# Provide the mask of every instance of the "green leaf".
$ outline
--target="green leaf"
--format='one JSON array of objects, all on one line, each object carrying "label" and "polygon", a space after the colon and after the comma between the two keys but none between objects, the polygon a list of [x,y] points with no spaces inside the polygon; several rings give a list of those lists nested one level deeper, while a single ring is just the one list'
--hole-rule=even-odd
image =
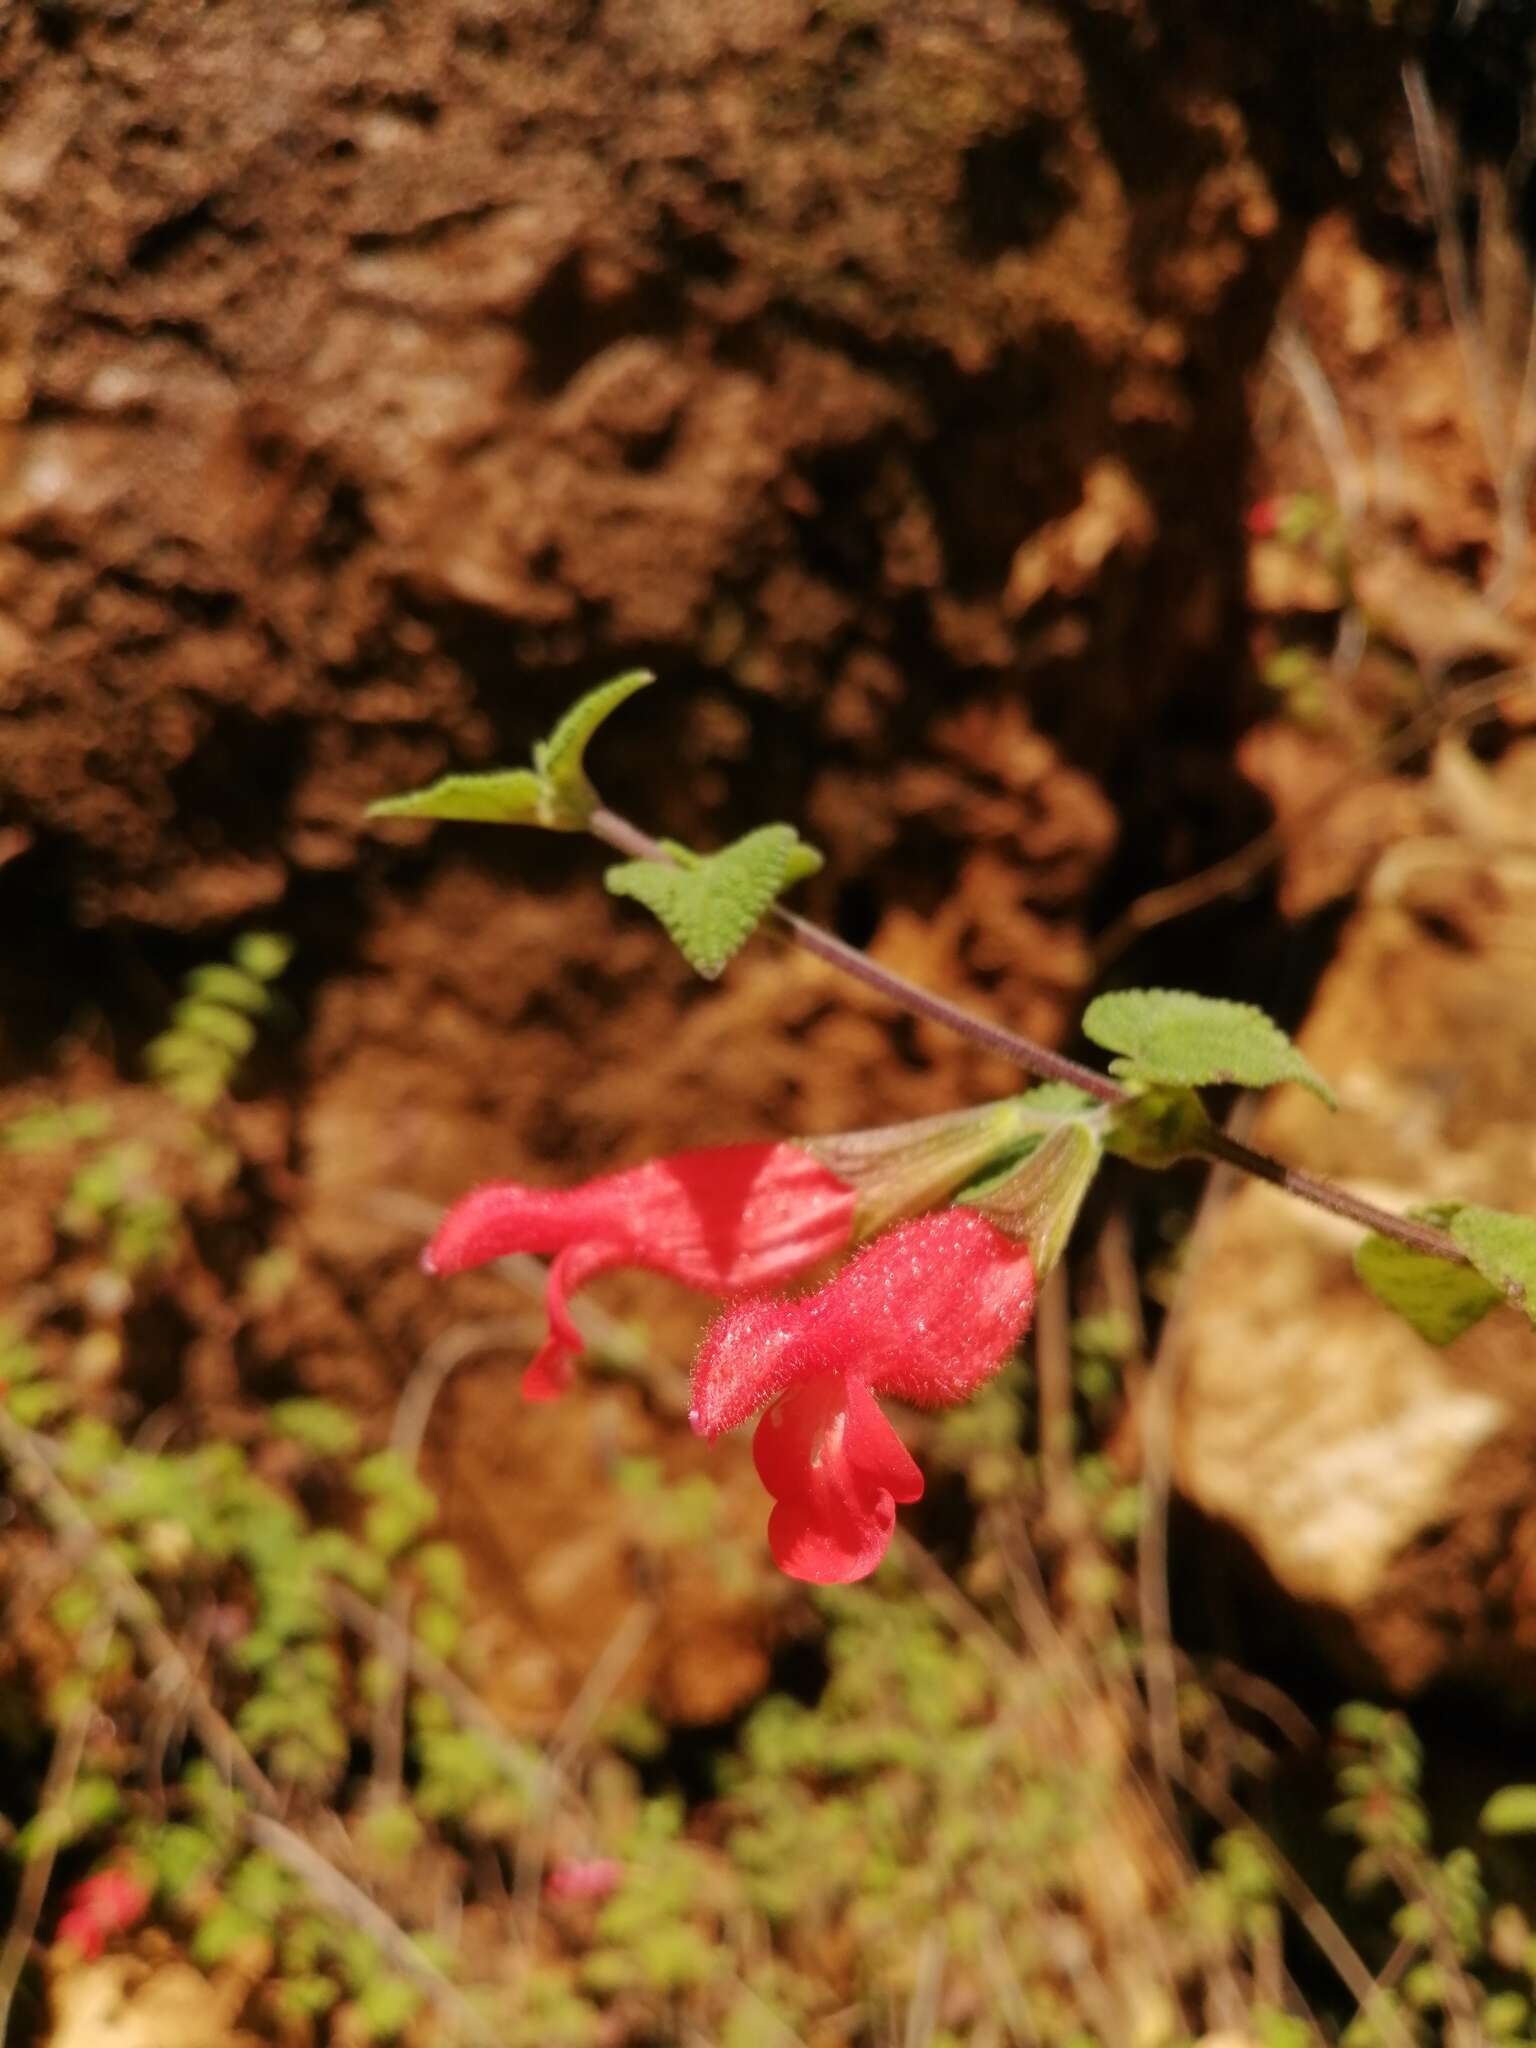
[{"label": "green leaf", "polygon": [[1334,1107],[1333,1093],[1284,1032],[1262,1011],[1250,1005],[1178,991],[1130,990],[1103,994],[1088,1006],[1082,1029],[1094,1042],[1119,1055],[1111,1070],[1124,1078],[1181,1088],[1231,1082],[1256,1089],[1295,1080]]},{"label": "green leaf", "polygon": [[271,1856],[259,1851],[243,1857],[226,1876],[224,1892],[227,1901],[265,1927],[271,1926],[294,1895],[294,1881],[286,1869]]},{"label": "green leaf", "polygon": [[200,1921],[189,1946],[193,1962],[206,1966],[215,1965],[229,1958],[239,1950],[264,1939],[265,1931],[260,1921],[231,1904],[219,1903]]},{"label": "green leaf", "polygon": [[657,680],[651,670],[637,669],[620,675],[586,693],[560,719],[547,739],[534,747],[534,766],[550,796],[564,810],[583,822],[599,800],[585,774],[584,759],[586,745],[606,719],[633,695]]},{"label": "green leaf", "polygon": [[1536,1832],[1536,1785],[1516,1785],[1503,1786],[1491,1796],[1482,1809],[1478,1824],[1482,1831],[1495,1835],[1525,1834]]},{"label": "green leaf", "polygon": [[462,1619],[454,1608],[436,1600],[425,1600],[418,1608],[414,1618],[416,1635],[425,1647],[442,1661],[451,1659],[460,1646],[464,1631]]},{"label": "green leaf", "polygon": [[399,1862],[411,1855],[424,1839],[425,1831],[422,1821],[410,1805],[402,1801],[374,1808],[364,1815],[361,1825],[361,1832],[369,1848],[386,1862]]},{"label": "green leaf", "polygon": [[10,1387],[5,1397],[6,1405],[15,1421],[28,1429],[34,1429],[49,1422],[69,1407],[71,1398],[69,1391],[55,1381],[36,1380]]},{"label": "green leaf", "polygon": [[278,1402],[270,1411],[270,1422],[276,1432],[291,1439],[320,1456],[342,1457],[355,1451],[362,1438],[361,1426],[353,1416],[335,1404],[319,1399],[299,1397]]},{"label": "green leaf", "polygon": [[309,1972],[289,1977],[282,1984],[278,1994],[279,2003],[288,2011],[301,2018],[320,2016],[329,2010],[340,1996],[340,1987],[330,1978],[318,1972]]},{"label": "green leaf", "polygon": [[1460,1206],[1449,1221],[1450,1235],[1479,1273],[1536,1323],[1536,1219],[1475,1205]]},{"label": "green leaf", "polygon": [[63,1148],[79,1141],[103,1136],[110,1127],[111,1115],[104,1105],[87,1102],[73,1106],[49,1105],[21,1114],[0,1126],[0,1149],[17,1153],[40,1153]]},{"label": "green leaf", "polygon": [[283,935],[259,930],[243,934],[236,942],[232,952],[235,965],[244,973],[264,983],[274,980],[285,970],[292,956],[294,943]]},{"label": "green leaf", "polygon": [[462,1602],[466,1593],[467,1573],[463,1554],[455,1544],[440,1540],[422,1545],[414,1555],[412,1562],[424,1585],[437,1599],[451,1605]]},{"label": "green leaf", "polygon": [[189,996],[176,1004],[173,1013],[169,1035],[189,1034],[203,1039],[238,1058],[248,1054],[255,1042],[255,1028],[249,1016],[217,1002]]},{"label": "green leaf", "polygon": [[185,985],[191,997],[256,1016],[264,1015],[271,1002],[270,994],[261,981],[235,967],[222,963],[211,963],[194,969],[187,975]]},{"label": "green leaf", "polygon": [[806,873],[805,856],[821,859],[787,824],[772,824],[755,830],[715,854],[696,857],[690,866],[671,866],[651,859],[621,864],[608,870],[604,881],[611,894],[633,899],[651,910],[695,970],[706,979],[715,979],[753,932],[780,893],[793,881],[792,865]]},{"label": "green leaf", "polygon": [[68,1813],[72,1833],[79,1834],[89,1833],[115,1819],[122,1810],[123,1800],[118,1782],[100,1771],[80,1774],[71,1788],[68,1801]]},{"label": "green leaf", "polygon": [[187,1894],[222,1862],[223,1850],[202,1830],[182,1823],[170,1823],[145,1836],[140,1845],[152,1865],[158,1888],[171,1900],[184,1902]]},{"label": "green leaf", "polygon": [[540,813],[545,789],[541,777],[528,767],[474,774],[452,773],[419,790],[370,802],[365,815],[371,818],[419,818],[504,824],[543,824]]},{"label": "green leaf", "polygon": [[1505,1299],[1502,1292],[1474,1269],[1426,1254],[1374,1233],[1361,1241],[1354,1254],[1355,1271],[1364,1285],[1384,1305],[1398,1314],[1429,1342],[1441,1347],[1450,1344]]},{"label": "green leaf", "polygon": [[99,1588],[88,1578],[76,1578],[67,1583],[51,1603],[48,1611],[55,1625],[66,1634],[79,1635],[103,1612],[103,1601]]},{"label": "green leaf", "polygon": [[359,1993],[356,2003],[357,2014],[369,2039],[392,2039],[402,2031],[422,2006],[424,1995],[418,1986],[406,1978],[380,1973],[372,1978]]},{"label": "green leaf", "polygon": [[426,788],[377,800],[368,806],[367,815],[374,818],[404,817],[531,825],[565,831],[583,830],[599,800],[585,773],[584,750],[596,730],[621,703],[656,679],[650,671],[634,670],[614,678],[585,695],[564,714],[546,740],[535,743],[532,766],[470,774],[449,774]]},{"label": "green leaf", "polygon": [[57,1803],[39,1810],[17,1830],[14,1845],[16,1854],[25,1862],[32,1862],[56,1853],[76,1839],[77,1832],[65,1805]]}]

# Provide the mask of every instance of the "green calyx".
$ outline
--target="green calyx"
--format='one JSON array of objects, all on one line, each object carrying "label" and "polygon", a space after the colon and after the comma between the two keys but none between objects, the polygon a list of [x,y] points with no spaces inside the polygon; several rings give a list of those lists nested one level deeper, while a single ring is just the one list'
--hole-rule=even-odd
[{"label": "green calyx", "polygon": [[1082,1118],[1059,1124],[1013,1171],[960,1198],[1005,1234],[1028,1242],[1038,1278],[1043,1278],[1059,1262],[1103,1156],[1104,1141],[1098,1126]]},{"label": "green calyx", "polygon": [[1045,1087],[975,1107],[907,1122],[802,1141],[804,1148],[858,1192],[853,1234],[856,1240],[867,1239],[898,1221],[937,1206],[965,1190],[964,1200],[1016,1170],[1020,1158],[1065,1125],[1102,1114],[1091,1098],[1061,1087]]},{"label": "green calyx", "polygon": [[1106,1132],[1106,1149],[1142,1167],[1159,1170],[1201,1153],[1214,1126],[1193,1087],[1148,1083],[1134,1086],[1129,1099],[1112,1110]]}]

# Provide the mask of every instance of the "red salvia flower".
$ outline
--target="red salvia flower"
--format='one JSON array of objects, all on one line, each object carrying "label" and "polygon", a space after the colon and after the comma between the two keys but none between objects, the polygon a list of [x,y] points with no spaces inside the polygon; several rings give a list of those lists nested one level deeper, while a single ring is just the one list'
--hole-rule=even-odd
[{"label": "red salvia flower", "polygon": [[847,1246],[857,1199],[855,1188],[797,1145],[756,1143],[683,1151],[565,1189],[543,1189],[512,1182],[488,1183],[452,1205],[422,1259],[428,1273],[448,1275],[514,1253],[554,1255],[546,1287],[550,1334],[526,1371],[521,1390],[529,1400],[551,1400],[567,1388],[584,1341],[568,1313],[568,1297],[599,1273],[618,1266],[646,1267],[705,1293],[728,1296],[780,1282]]},{"label": "red salvia flower", "polygon": [[924,1491],[921,1474],[873,1397],[879,1391],[931,1408],[963,1401],[996,1371],[1029,1324],[1035,1300],[1034,1270],[1028,1247],[963,1206],[918,1218],[877,1238],[818,1290],[801,1298],[753,1299],[725,1311],[708,1331],[695,1365],[691,1421],[697,1433],[714,1439],[769,1403],[753,1438],[756,1469],[776,1503],[767,1530],[774,1559],[792,1577],[829,1585],[863,1578],[877,1566],[892,1538],[896,1503],[916,1501]]},{"label": "red salvia flower", "polygon": [[106,1869],[84,1879],[70,1890],[57,1929],[57,1939],[72,1943],[88,1961],[100,1957],[108,1939],[132,1928],[144,1916],[150,1901],[149,1889],[130,1872],[122,1869]]}]

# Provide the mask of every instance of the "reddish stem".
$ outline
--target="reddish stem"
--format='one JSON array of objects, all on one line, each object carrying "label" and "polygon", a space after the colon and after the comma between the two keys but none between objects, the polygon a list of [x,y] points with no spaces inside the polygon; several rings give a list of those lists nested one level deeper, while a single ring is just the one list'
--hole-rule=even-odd
[{"label": "reddish stem", "polygon": [[[1009,1029],[980,1018],[879,963],[820,926],[778,905],[772,917],[796,944],[873,989],[909,1013],[946,1026],[973,1043],[1042,1078],[1071,1084],[1104,1104],[1121,1105],[1132,1099],[1128,1091],[1106,1076]],[[1202,1141],[1202,1150],[1210,1157],[1276,1187],[1301,1200],[1420,1252],[1459,1264],[1467,1263],[1450,1234],[1432,1225],[1396,1215],[1320,1177],[1282,1163],[1213,1127]],[[599,805],[588,818],[588,829],[597,839],[634,858],[672,863],[666,848],[623,817]]]}]

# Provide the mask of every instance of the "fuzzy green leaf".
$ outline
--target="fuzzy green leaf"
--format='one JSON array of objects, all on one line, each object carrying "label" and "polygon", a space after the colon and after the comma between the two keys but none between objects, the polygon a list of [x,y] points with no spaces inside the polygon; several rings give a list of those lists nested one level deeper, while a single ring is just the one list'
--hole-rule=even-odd
[{"label": "fuzzy green leaf", "polygon": [[1256,1089],[1295,1080],[1334,1107],[1332,1091],[1283,1031],[1264,1012],[1250,1005],[1180,991],[1127,989],[1098,997],[1086,1011],[1082,1026],[1088,1038],[1120,1056],[1111,1069],[1126,1079],[1185,1088],[1229,1082]]},{"label": "fuzzy green leaf", "polygon": [[715,854],[695,857],[689,866],[673,866],[647,859],[611,867],[604,877],[609,893],[639,901],[655,915],[692,966],[705,979],[715,979],[750,936],[780,893],[800,874],[808,873],[807,857],[820,864],[820,856],[785,823],[758,828]]},{"label": "fuzzy green leaf", "polygon": [[540,824],[544,785],[541,777],[529,767],[475,774],[453,773],[422,789],[376,800],[368,806],[366,815],[371,818],[420,818],[506,824]]},{"label": "fuzzy green leaf", "polygon": [[1425,1340],[1440,1347],[1450,1344],[1503,1300],[1503,1293],[1474,1269],[1426,1254],[1374,1233],[1360,1242],[1353,1259],[1358,1278],[1379,1301],[1405,1319]]},{"label": "fuzzy green leaf", "polygon": [[427,818],[503,824],[526,824],[554,830],[583,831],[599,799],[584,771],[585,747],[602,722],[630,696],[656,679],[650,671],[635,670],[616,677],[585,695],[563,715],[547,739],[534,744],[532,766],[474,774],[452,773],[426,788],[376,800],[366,810],[370,818]]},{"label": "fuzzy green leaf", "polygon": [[1527,1834],[1536,1832],[1536,1785],[1515,1784],[1501,1787],[1486,1802],[1479,1817],[1478,1825],[1483,1832],[1495,1835]]},{"label": "fuzzy green leaf", "polygon": [[1448,1222],[1451,1236],[1479,1273],[1536,1323],[1536,1219],[1476,1205],[1463,1205]]},{"label": "fuzzy green leaf", "polygon": [[534,747],[534,768],[560,807],[574,815],[587,816],[598,799],[585,774],[584,757],[587,744],[606,719],[633,695],[657,680],[651,670],[637,669],[620,675],[586,693],[560,719],[547,739]]}]

